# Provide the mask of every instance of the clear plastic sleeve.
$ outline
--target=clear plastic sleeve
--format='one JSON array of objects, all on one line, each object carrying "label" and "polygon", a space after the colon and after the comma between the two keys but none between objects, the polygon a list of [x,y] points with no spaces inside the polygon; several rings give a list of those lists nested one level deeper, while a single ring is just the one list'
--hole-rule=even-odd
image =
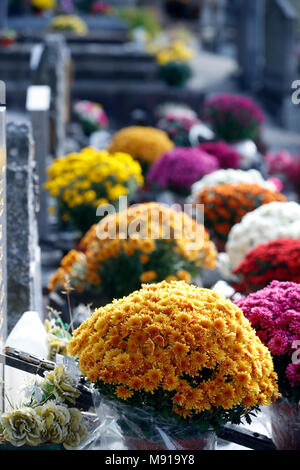
[{"label": "clear plastic sleeve", "polygon": [[98,418],[94,423],[94,429],[89,431],[89,436],[81,446],[80,449],[89,450],[213,450],[216,446],[216,436],[213,430],[201,431],[187,421],[186,427],[177,423],[174,419],[154,416],[149,409],[143,409],[131,406],[107,398],[95,391],[94,398],[95,407]]},{"label": "clear plastic sleeve", "polygon": [[271,419],[272,438],[275,445],[278,450],[300,450],[300,403],[292,403],[284,398],[274,403],[269,407],[269,411]]}]

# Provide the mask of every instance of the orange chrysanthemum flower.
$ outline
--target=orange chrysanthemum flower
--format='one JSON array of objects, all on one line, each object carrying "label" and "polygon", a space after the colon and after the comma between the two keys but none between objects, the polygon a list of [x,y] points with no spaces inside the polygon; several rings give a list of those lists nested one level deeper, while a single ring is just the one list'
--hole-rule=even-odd
[{"label": "orange chrysanthemum flower", "polygon": [[217,186],[204,188],[198,196],[198,203],[203,204],[204,208],[205,223],[212,231],[217,239],[223,242],[227,240],[228,233],[234,225],[240,222],[242,218],[245,214],[254,210],[260,206],[275,201],[285,201],[287,198],[277,191],[269,189],[253,183],[239,183],[237,184],[221,184]]},{"label": "orange chrysanthemum flower", "polygon": [[[104,217],[98,225],[92,226],[79,244],[80,251],[72,250],[61,260],[61,266],[50,280],[49,289],[56,290],[63,287],[67,281],[76,290],[98,293],[104,293],[105,297],[112,298],[116,296],[123,296],[139,288],[145,282],[182,279],[190,283],[191,277],[191,272],[200,272],[202,268],[212,269],[216,266],[217,251],[205,228],[184,212],[176,211],[162,204],[156,203],[145,203],[132,206],[121,212]],[[162,262],[161,267],[157,266],[157,259],[168,257],[167,269]]]}]

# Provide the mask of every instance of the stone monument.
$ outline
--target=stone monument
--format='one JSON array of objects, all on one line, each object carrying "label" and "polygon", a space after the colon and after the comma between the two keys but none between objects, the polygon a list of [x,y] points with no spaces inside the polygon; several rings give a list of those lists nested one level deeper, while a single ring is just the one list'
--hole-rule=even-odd
[{"label": "stone monument", "polygon": [[7,169],[6,182],[9,189],[7,193],[7,309],[7,326],[9,332],[25,311],[33,310],[39,312],[42,319],[41,263],[40,258],[40,250],[38,242],[37,213],[39,208],[38,199],[38,185],[34,157],[34,149],[31,128],[27,123],[17,125],[10,122],[7,126]]},{"label": "stone monument", "polygon": [[[6,310],[6,251],[6,180],[5,176],[6,166],[6,149],[5,126],[5,83],[0,81],[0,351],[2,351],[5,342],[7,325]],[[0,365],[0,411],[4,409],[4,393],[2,388],[2,384],[4,369],[2,365]]]}]

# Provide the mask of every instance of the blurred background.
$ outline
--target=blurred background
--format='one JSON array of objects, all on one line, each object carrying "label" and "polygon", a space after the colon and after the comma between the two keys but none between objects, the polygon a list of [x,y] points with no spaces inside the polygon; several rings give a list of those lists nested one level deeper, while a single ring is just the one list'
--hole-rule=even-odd
[{"label": "blurred background", "polygon": [[[298,0],[106,0],[0,0],[0,78],[6,86],[7,122],[17,126],[25,124],[33,142],[36,178],[38,238],[41,249],[41,280],[45,302],[49,301],[47,288],[51,273],[59,266],[61,258],[75,245],[94,220],[88,217],[85,206],[79,214],[79,223],[71,228],[66,221],[70,214],[57,211],[58,198],[52,183],[45,190],[45,183],[52,179],[46,169],[56,164],[56,160],[90,146],[98,150],[120,148],[111,143],[118,130],[132,125],[162,129],[172,144],[163,144],[159,156],[172,147],[193,147],[211,142],[225,142],[242,157],[240,166],[231,162],[220,168],[258,169],[264,177],[280,177],[288,200],[298,200],[299,182],[288,177],[283,167],[299,160],[300,140],[300,107],[292,99],[300,69],[300,6]],[[176,195],[157,189],[158,176],[153,176],[155,185],[146,176],[145,161],[140,161],[146,183],[134,193],[132,201],[141,202],[153,200],[182,203],[190,190]],[[24,128],[14,126],[7,155],[12,159],[23,146]],[[234,121],[225,123],[222,108],[227,105],[231,107]],[[142,135],[141,140],[151,149],[158,144],[154,133],[148,143]],[[207,161],[204,173],[213,171],[215,163]],[[139,160],[141,147],[134,153],[132,145],[128,153]],[[209,109],[217,109],[216,122],[207,113]],[[217,274],[205,282],[209,286],[221,277]],[[215,108],[214,97],[220,95],[221,99]],[[216,156],[216,148],[205,147]],[[229,149],[222,146],[222,156]],[[73,218],[76,211],[69,208]],[[12,279],[18,269],[16,264]]]}]

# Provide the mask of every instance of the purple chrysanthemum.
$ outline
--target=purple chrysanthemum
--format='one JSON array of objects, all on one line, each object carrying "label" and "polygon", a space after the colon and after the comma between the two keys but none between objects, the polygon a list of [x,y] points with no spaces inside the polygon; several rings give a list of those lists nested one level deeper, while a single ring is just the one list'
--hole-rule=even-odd
[{"label": "purple chrysanthemum", "polygon": [[225,142],[220,140],[219,142],[206,142],[201,144],[199,148],[208,153],[213,155],[217,158],[219,162],[220,168],[224,169],[228,169],[230,168],[235,169],[239,168],[240,164],[241,157],[239,153],[238,153]]},{"label": "purple chrysanthemum", "polygon": [[257,331],[260,338],[263,342],[270,350],[273,356],[277,358],[276,361],[279,377],[287,377],[291,387],[300,386],[300,365],[294,361],[295,349],[295,344],[300,346],[300,284],[292,282],[285,282],[273,281],[270,285],[235,302]]},{"label": "purple chrysanthemum", "polygon": [[207,153],[200,149],[196,148],[178,147],[166,153],[153,164],[147,176],[148,182],[157,184],[163,188],[177,189],[182,190],[182,189],[189,190],[193,184],[205,175],[219,169],[219,164],[216,157]]}]

